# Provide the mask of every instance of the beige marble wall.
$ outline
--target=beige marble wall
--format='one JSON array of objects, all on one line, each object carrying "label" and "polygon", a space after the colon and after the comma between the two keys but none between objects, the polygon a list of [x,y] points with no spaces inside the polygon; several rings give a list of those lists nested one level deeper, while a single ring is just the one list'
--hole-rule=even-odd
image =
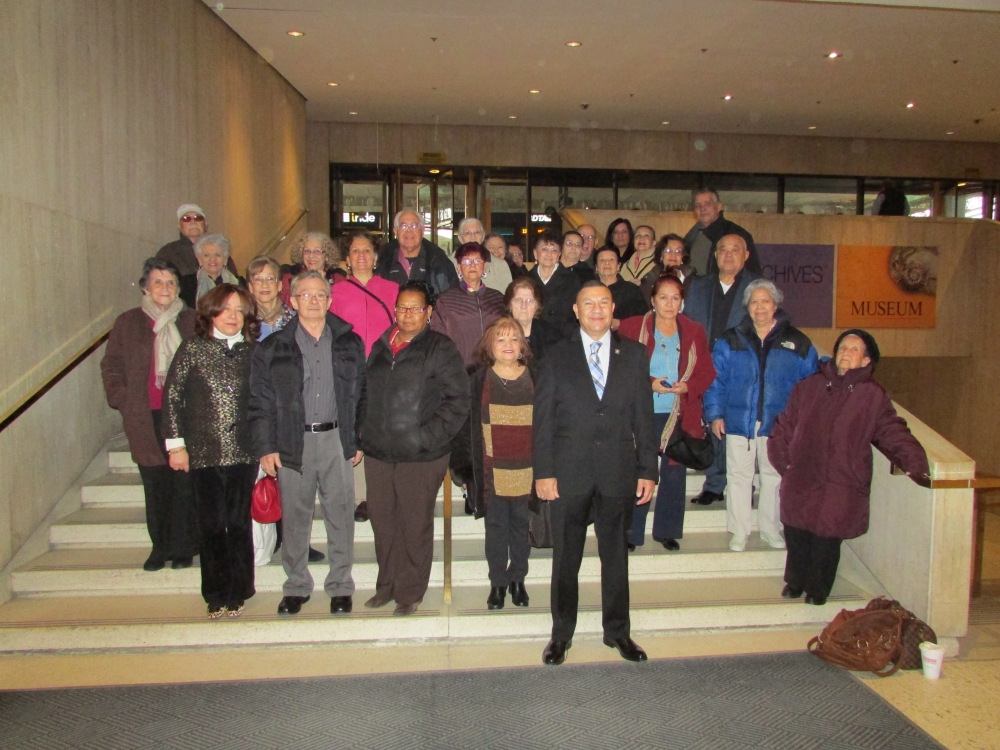
[{"label": "beige marble wall", "polygon": [[[211,229],[229,234],[240,268],[263,247],[271,247],[305,209],[305,111],[303,97],[199,0],[20,0],[0,3],[0,44],[5,62],[0,88],[0,254],[5,266],[5,316],[0,339],[0,414],[6,414],[107,328],[120,312],[139,303],[136,282],[144,259],[177,236],[176,207],[192,201],[206,209]],[[96,353],[0,435],[0,473],[6,485],[0,501],[0,569],[117,428],[117,416],[105,407]]]}]

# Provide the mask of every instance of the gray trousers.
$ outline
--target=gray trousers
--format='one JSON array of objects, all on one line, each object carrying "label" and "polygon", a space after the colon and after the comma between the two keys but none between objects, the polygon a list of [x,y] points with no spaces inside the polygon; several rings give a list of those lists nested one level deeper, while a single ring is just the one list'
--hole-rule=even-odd
[{"label": "gray trousers", "polygon": [[352,464],[344,456],[338,429],[325,432],[305,434],[301,473],[285,467],[278,470],[278,477],[282,498],[282,564],[287,577],[283,587],[284,596],[310,596],[314,585],[308,566],[308,552],[318,489],[327,538],[326,556],[329,562],[329,571],[324,584],[325,591],[331,597],[352,595],[356,587],[352,578],[355,498]]}]

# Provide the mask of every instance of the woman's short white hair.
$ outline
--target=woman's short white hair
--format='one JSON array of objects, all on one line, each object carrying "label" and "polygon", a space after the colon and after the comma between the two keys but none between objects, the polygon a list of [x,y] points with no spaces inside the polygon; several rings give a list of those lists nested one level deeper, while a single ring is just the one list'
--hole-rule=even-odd
[{"label": "woman's short white hair", "polygon": [[743,295],[743,307],[748,308],[751,299],[754,292],[759,289],[763,289],[768,292],[776,306],[781,304],[783,300],[783,294],[771,281],[764,279],[757,279],[749,283]]},{"label": "woman's short white hair", "polygon": [[466,217],[459,223],[456,234],[461,235],[465,231],[466,227],[475,224],[479,226],[480,230],[484,230],[484,226],[479,218],[473,217]]},{"label": "woman's short white hair", "polygon": [[200,256],[205,245],[214,245],[221,251],[226,261],[228,261],[231,251],[231,246],[230,242],[226,236],[220,233],[209,233],[201,236],[194,244],[194,251],[196,256]]}]

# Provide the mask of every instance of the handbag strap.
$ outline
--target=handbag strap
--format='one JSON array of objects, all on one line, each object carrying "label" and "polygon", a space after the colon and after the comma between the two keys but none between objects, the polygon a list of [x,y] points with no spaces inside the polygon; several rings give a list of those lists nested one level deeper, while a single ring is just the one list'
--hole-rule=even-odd
[{"label": "handbag strap", "polygon": [[[675,394],[675,397],[671,412],[660,438],[660,453],[665,451],[670,438],[677,424],[680,411],[680,394]],[[697,361],[696,348],[692,341],[689,351],[689,356],[687,366],[683,375],[677,382],[686,382],[690,377]]]},{"label": "handbag strap", "polygon": [[379,303],[387,315],[391,326],[395,323],[395,321],[385,302],[359,282],[353,281],[353,278],[348,280],[351,281],[360,289]]}]

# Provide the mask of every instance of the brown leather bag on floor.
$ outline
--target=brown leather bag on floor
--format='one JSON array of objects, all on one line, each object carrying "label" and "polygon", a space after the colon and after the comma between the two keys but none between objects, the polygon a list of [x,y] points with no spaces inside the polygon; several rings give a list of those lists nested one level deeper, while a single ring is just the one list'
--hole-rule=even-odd
[{"label": "brown leather bag on floor", "polygon": [[933,629],[911,612],[903,607],[898,601],[878,597],[870,602],[865,608],[869,610],[883,609],[893,611],[900,615],[902,622],[902,652],[897,665],[899,669],[908,670],[922,669],[922,661],[919,646],[921,642],[937,643],[936,635]]}]

